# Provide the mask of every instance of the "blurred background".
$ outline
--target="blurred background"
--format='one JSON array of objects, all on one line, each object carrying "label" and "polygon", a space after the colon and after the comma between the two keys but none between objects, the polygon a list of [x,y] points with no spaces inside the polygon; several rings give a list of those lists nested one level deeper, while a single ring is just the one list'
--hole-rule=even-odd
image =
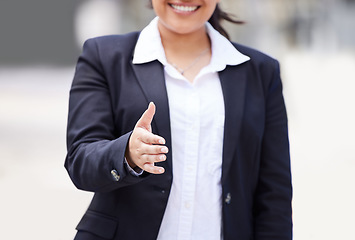
[{"label": "blurred background", "polygon": [[[154,16],[154,12],[147,7],[148,0],[34,0],[30,1],[12,0],[0,0],[0,7],[0,239],[48,239],[59,240],[72,239],[75,233],[75,227],[89,204],[92,194],[75,189],[63,166],[66,152],[65,133],[69,90],[77,58],[85,39],[96,36],[141,30]],[[355,106],[355,0],[221,0],[222,8],[245,21],[244,25],[226,25],[232,40],[258,49],[280,60],[289,122],[294,192],[294,240],[316,240],[352,239],[355,213]]]}]

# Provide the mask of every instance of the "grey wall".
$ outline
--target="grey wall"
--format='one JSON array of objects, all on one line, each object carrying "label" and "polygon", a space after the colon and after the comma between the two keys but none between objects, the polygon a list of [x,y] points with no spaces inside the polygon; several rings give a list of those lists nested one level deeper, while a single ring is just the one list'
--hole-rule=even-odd
[{"label": "grey wall", "polygon": [[0,0],[0,65],[49,63],[50,64],[69,64],[73,62],[78,50],[75,45],[74,38],[73,23],[74,13],[77,1],[73,0]]}]

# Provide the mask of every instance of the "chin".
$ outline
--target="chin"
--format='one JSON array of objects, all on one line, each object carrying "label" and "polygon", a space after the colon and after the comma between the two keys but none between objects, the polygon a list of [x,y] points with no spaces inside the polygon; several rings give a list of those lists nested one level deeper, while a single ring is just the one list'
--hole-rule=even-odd
[{"label": "chin", "polygon": [[166,28],[171,32],[182,35],[189,34],[201,31],[202,30],[204,30],[204,23],[193,26],[193,24],[191,24],[191,22],[185,24],[181,24],[181,22],[176,22],[178,23],[170,24],[162,24],[164,28]]}]

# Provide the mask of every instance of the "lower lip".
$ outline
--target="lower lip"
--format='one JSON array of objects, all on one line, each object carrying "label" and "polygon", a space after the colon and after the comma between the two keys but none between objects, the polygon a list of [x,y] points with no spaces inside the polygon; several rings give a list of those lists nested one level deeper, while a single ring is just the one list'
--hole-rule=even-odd
[{"label": "lower lip", "polygon": [[194,11],[182,11],[174,8],[173,6],[169,5],[175,13],[177,13],[181,15],[190,15],[195,13],[199,8],[198,6]]}]

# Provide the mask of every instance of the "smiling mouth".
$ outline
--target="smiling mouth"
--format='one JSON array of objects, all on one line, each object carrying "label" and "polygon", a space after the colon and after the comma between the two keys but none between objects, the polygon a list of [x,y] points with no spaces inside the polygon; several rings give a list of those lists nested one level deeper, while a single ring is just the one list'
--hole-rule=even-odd
[{"label": "smiling mouth", "polygon": [[181,5],[169,4],[173,9],[183,12],[192,12],[196,11],[199,7],[200,6],[185,6]]}]

